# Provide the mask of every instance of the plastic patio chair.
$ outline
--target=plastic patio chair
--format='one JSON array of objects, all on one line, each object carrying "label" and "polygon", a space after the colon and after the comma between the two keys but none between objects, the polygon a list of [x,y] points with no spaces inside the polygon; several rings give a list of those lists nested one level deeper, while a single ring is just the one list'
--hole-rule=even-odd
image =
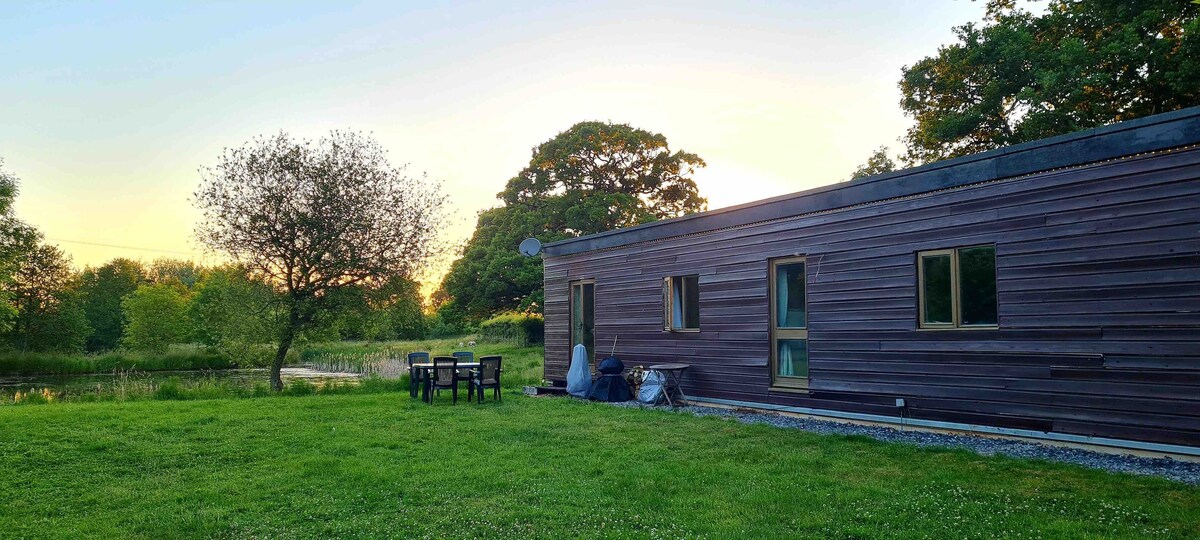
[{"label": "plastic patio chair", "polygon": [[459,377],[457,365],[459,361],[457,357],[438,356],[433,358],[433,367],[425,384],[430,391],[428,395],[428,403],[433,404],[435,395],[440,395],[440,389],[448,389],[452,391],[453,403],[457,402],[458,382],[463,379]]},{"label": "plastic patio chair", "polygon": [[502,356],[484,356],[479,359],[480,367],[471,371],[471,376],[469,380],[468,397],[469,402],[473,393],[477,391],[478,403],[482,403],[484,388],[493,388],[493,399],[502,400],[502,395],[500,383]]},{"label": "plastic patio chair", "polygon": [[407,357],[410,375],[410,396],[414,398],[416,397],[422,381],[421,379],[423,370],[418,370],[412,366],[417,363],[428,363],[431,355],[427,352],[414,352],[408,354]]},{"label": "plastic patio chair", "polygon": [[[456,351],[451,354],[461,362],[459,363],[472,363],[475,361],[473,352],[469,351]],[[469,368],[461,368],[458,372],[459,378],[463,380],[467,380],[470,377]]]}]

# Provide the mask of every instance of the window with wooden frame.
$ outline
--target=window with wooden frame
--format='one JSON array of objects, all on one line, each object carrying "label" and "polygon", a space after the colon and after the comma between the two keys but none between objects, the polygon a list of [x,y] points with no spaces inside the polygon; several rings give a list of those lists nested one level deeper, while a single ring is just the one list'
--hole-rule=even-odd
[{"label": "window with wooden frame", "polygon": [[770,260],[769,282],[770,296],[770,323],[772,386],[796,389],[808,389],[809,365],[807,322],[806,281],[806,260],[803,256]]},{"label": "window with wooden frame", "polygon": [[997,328],[998,322],[996,273],[996,254],[994,245],[981,245],[951,249],[924,251],[917,253],[918,277],[918,304],[919,329],[982,329]]},{"label": "window with wooden frame", "polygon": [[664,331],[675,331],[679,332],[698,331],[700,327],[699,316],[699,280],[698,275],[688,275],[686,276],[677,276],[665,277],[663,281],[663,309]]}]

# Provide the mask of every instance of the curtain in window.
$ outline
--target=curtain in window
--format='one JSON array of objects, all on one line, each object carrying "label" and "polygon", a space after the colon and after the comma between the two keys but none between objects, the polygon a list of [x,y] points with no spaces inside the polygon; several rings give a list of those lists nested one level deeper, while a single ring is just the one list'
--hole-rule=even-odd
[{"label": "curtain in window", "polygon": [[684,319],[683,314],[683,279],[673,277],[671,286],[672,302],[672,310],[671,327],[677,329],[682,328]]},{"label": "curtain in window", "polygon": [[781,340],[777,342],[778,354],[777,363],[778,361],[778,376],[795,376],[792,354],[792,348],[787,341]]},{"label": "curtain in window", "polygon": [[788,273],[785,267],[778,267],[776,273],[776,304],[777,312],[776,327],[788,327],[788,308],[789,298]]}]

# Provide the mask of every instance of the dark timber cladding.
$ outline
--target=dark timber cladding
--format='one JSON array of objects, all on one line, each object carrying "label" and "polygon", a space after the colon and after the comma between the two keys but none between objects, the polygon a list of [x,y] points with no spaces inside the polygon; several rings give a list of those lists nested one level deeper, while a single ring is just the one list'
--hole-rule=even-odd
[{"label": "dark timber cladding", "polygon": [[[698,396],[892,416],[901,414],[895,399],[906,399],[905,417],[1200,447],[1200,147],[1200,108],[1193,108],[717,211],[546,245],[546,378],[564,379],[570,351],[568,300],[572,280],[594,280],[594,343],[604,357],[618,335],[617,355],[629,366],[682,360],[693,365],[683,378],[685,391]],[[997,323],[991,328],[919,329],[917,254],[983,245],[994,246]],[[805,262],[807,384],[787,389],[773,382],[771,261]],[[699,275],[699,331],[664,330],[664,277]]]}]

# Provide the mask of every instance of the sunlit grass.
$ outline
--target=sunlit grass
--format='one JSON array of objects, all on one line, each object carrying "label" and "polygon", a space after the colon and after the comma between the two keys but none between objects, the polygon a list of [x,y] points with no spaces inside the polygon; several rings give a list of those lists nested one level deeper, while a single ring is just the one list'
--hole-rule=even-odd
[{"label": "sunlit grass", "polygon": [[1156,478],[1121,475],[1072,466],[807,433],[716,418],[621,408],[557,398],[527,398],[510,389],[503,402],[428,406],[401,393],[218,400],[79,404],[0,408],[0,529],[5,536],[36,538],[1078,538],[1195,538],[1200,536],[1200,489]]}]

